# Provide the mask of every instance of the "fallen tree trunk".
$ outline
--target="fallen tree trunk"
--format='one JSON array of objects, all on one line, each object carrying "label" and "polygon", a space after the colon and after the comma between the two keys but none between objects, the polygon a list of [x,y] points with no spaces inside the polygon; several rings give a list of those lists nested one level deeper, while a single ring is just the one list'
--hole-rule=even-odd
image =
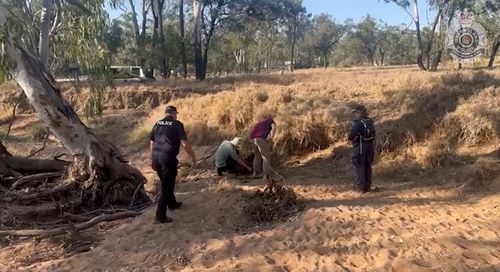
[{"label": "fallen tree trunk", "polygon": [[62,172],[69,166],[69,162],[58,160],[50,160],[28,159],[15,157],[10,154],[2,143],[0,141],[0,176],[9,176],[18,177],[24,174],[36,174],[50,172]]},{"label": "fallen tree trunk", "polygon": [[64,234],[68,232],[73,230],[80,231],[91,227],[99,223],[109,221],[113,221],[133,217],[140,215],[140,212],[127,211],[129,212],[124,212],[106,215],[101,215],[97,216],[86,222],[73,225],[69,225],[52,229],[36,229],[14,230],[0,230],[0,236],[22,236],[43,237],[47,237]]},{"label": "fallen tree trunk", "polygon": [[40,199],[46,197],[51,196],[57,193],[64,192],[70,189],[76,185],[76,182],[67,182],[67,183],[57,187],[39,192],[28,194],[14,194],[14,199],[23,201],[27,200]]},{"label": "fallen tree trunk", "polygon": [[34,181],[39,180],[50,178],[59,177],[64,173],[61,172],[56,172],[52,173],[44,173],[27,176],[21,178],[16,181],[10,186],[10,190],[15,190],[22,186],[26,184]]},{"label": "fallen tree trunk", "polygon": [[[41,62],[11,37],[5,37],[5,51],[7,56],[11,61],[8,68],[10,73],[23,90],[39,117],[51,131],[71,153],[75,157],[84,158],[83,164],[79,161],[77,177],[82,193],[82,202],[91,207],[97,207],[119,205],[129,205],[137,187],[147,181],[139,171],[128,164],[115,146],[93,134],[89,128],[85,126],[71,106],[64,100],[54,79]],[[44,168],[46,172],[53,172],[59,169],[49,168],[63,163],[50,161],[52,163],[39,162],[37,169]],[[17,158],[9,164],[14,172],[25,166],[24,162]],[[142,187],[136,198],[138,202],[151,202]]]}]

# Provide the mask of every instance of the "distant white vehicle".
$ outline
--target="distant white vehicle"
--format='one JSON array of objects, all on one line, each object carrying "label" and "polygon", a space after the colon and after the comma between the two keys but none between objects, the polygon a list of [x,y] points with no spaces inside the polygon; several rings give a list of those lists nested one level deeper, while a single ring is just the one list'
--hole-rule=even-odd
[{"label": "distant white vehicle", "polygon": [[[145,80],[147,80],[143,71],[140,66],[110,66],[109,69],[111,73],[114,80],[117,81],[135,81],[142,82]],[[59,82],[70,82],[74,81],[75,82],[86,81],[89,77],[85,75],[80,75],[80,70],[78,64],[70,65],[68,69],[73,76],[73,78],[57,78],[56,81]]]},{"label": "distant white vehicle", "polygon": [[118,78],[145,78],[145,74],[140,66],[110,66],[109,68],[112,74],[116,76]]}]

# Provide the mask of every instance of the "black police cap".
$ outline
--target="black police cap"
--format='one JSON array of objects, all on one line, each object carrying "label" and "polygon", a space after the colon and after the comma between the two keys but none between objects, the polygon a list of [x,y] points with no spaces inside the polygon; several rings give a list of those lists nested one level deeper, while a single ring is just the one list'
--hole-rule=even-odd
[{"label": "black police cap", "polygon": [[167,106],[165,112],[167,114],[169,114],[178,113],[177,108],[173,106]]}]

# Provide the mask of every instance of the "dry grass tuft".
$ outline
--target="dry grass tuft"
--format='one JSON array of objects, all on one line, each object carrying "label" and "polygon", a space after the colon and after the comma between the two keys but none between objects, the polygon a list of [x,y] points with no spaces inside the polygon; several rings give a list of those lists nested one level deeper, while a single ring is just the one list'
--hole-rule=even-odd
[{"label": "dry grass tuft", "polygon": [[[455,161],[455,148],[460,145],[490,145],[499,143],[499,100],[497,86],[500,82],[498,72],[479,72],[469,71],[446,73],[425,73],[412,70],[381,70],[343,72],[332,70],[300,71],[288,76],[301,80],[288,80],[286,84],[275,84],[276,75],[271,75],[268,81],[261,78],[257,81],[242,78],[227,87],[227,91],[201,96],[194,96],[171,101],[180,111],[179,119],[185,124],[191,142],[197,145],[213,145],[224,139],[229,139],[238,136],[246,138],[252,125],[263,115],[272,114],[278,125],[278,130],[274,143],[275,150],[283,159],[294,155],[303,155],[326,149],[331,146],[346,142],[346,135],[351,125],[350,107],[357,104],[365,104],[376,121],[378,136],[378,151],[384,153],[404,152],[413,147],[424,147],[409,154],[423,165],[433,166]],[[137,141],[149,132],[154,122],[163,117],[163,107],[154,111],[146,121],[133,132],[132,140]]]},{"label": "dry grass tuft", "polygon": [[455,111],[447,115],[441,125],[440,129],[448,134],[449,140],[456,141],[462,145],[469,146],[478,146],[491,143],[499,143],[500,135],[500,93],[498,88],[490,87],[468,99],[469,100],[461,99],[460,104]]},{"label": "dry grass tuft", "polygon": [[482,158],[482,159],[477,160],[474,164],[470,165],[465,169],[466,177],[468,181],[468,187],[475,190],[482,189],[488,189],[494,186],[500,186],[500,173],[498,169],[500,168],[500,161],[491,159]]}]

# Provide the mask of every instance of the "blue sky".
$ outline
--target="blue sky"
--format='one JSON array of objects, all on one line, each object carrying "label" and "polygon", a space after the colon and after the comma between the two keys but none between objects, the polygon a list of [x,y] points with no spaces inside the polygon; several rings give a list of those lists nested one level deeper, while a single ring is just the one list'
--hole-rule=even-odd
[{"label": "blue sky", "polygon": [[[356,22],[360,20],[368,14],[391,25],[407,24],[411,22],[409,15],[398,6],[392,3],[387,4],[381,0],[304,0],[304,6],[307,8],[308,12],[314,15],[322,13],[327,13],[329,14],[338,21],[343,21],[348,18],[352,18]],[[427,23],[427,14],[425,1],[421,1],[420,7],[421,21],[425,26]]]},{"label": "blue sky", "polygon": [[[338,21],[343,22],[345,19],[350,18],[357,22],[361,20],[365,16],[369,14],[378,19],[391,25],[408,24],[412,22],[412,21],[408,14],[398,6],[392,3],[387,4],[381,0],[303,0],[303,3],[309,13],[316,15],[322,13],[327,13],[329,14]],[[427,22],[432,21],[432,12],[427,11],[425,3],[427,1],[420,1],[420,10],[421,22],[423,26],[427,25]],[[111,10],[108,6],[108,11],[112,18],[119,16],[122,12],[119,10]],[[141,7],[138,3],[137,7]]]}]

